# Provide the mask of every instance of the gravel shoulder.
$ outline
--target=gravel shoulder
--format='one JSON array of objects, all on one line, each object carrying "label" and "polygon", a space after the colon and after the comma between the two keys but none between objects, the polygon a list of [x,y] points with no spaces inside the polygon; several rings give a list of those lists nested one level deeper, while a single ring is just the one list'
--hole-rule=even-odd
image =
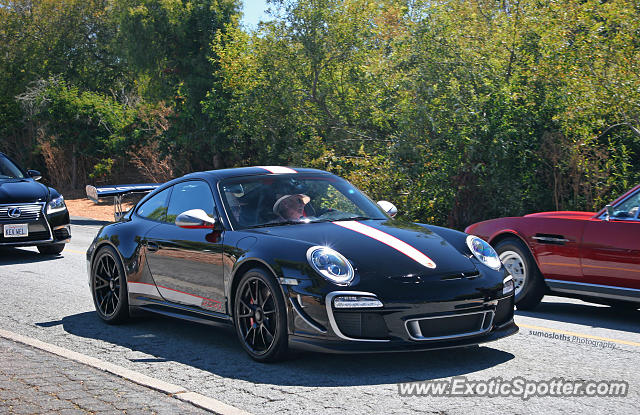
[{"label": "gravel shoulder", "polygon": [[[108,199],[97,204],[86,198],[77,197],[75,198],[64,199],[71,216],[83,217],[101,221],[114,221],[114,209],[112,200]],[[134,203],[124,201],[122,206],[125,211],[133,207]]]}]

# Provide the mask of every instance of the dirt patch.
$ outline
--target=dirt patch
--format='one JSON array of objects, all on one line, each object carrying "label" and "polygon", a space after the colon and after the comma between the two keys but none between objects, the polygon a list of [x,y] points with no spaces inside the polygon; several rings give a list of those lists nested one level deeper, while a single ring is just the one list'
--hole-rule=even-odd
[{"label": "dirt patch", "polygon": [[[65,198],[65,202],[71,216],[77,216],[104,221],[114,221],[114,210],[113,201],[110,197],[104,201],[97,204],[91,201],[87,198]],[[133,202],[123,202],[122,207],[125,212],[127,210],[134,206]]]},{"label": "dirt patch", "polygon": [[[105,221],[114,221],[114,206],[112,197],[107,197],[103,199],[97,204],[88,199],[84,191],[75,189],[63,189],[59,192],[63,195],[71,217],[76,216]],[[124,197],[122,203],[122,208],[124,212],[132,208],[137,202],[143,198],[146,194],[129,194]]]}]

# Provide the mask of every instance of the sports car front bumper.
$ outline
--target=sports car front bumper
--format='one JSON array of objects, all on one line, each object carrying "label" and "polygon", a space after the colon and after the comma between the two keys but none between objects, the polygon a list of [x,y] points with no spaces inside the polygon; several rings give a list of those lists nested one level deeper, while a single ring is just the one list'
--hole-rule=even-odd
[{"label": "sports car front bumper", "polygon": [[424,351],[450,348],[463,347],[494,341],[517,333],[519,329],[513,320],[512,320],[501,326],[497,327],[480,336],[476,336],[457,339],[429,342],[412,342],[404,340],[392,340],[388,342],[373,343],[367,342],[367,343],[352,341],[348,342],[343,340],[326,340],[296,335],[289,335],[289,346],[294,349],[331,353],[370,353]]},{"label": "sports car front bumper", "polygon": [[[430,295],[417,296],[413,293],[416,289],[396,290],[392,295],[387,291],[382,297],[370,292],[351,290],[335,290],[322,295],[316,287],[292,286],[288,288],[290,347],[330,352],[371,352],[425,350],[466,346],[495,340],[516,333],[518,329],[513,320],[514,302],[513,292],[505,295],[498,289],[473,290],[452,292],[448,289],[438,290],[438,283],[429,288]],[[373,300],[370,307],[336,308],[334,299],[347,296],[363,298],[367,297],[379,299],[381,303],[377,307]],[[461,281],[459,286],[472,285]]]}]

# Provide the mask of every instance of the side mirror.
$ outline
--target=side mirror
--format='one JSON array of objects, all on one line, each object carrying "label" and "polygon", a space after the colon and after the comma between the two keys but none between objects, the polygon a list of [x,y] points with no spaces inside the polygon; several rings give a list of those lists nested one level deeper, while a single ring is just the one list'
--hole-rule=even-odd
[{"label": "side mirror", "polygon": [[41,179],[42,177],[41,173],[39,171],[35,170],[28,170],[27,173],[30,177],[37,181]]},{"label": "side mirror", "polygon": [[178,215],[175,221],[176,225],[182,228],[189,229],[211,229],[215,228],[216,224],[216,219],[209,216],[206,212],[201,209],[193,209],[184,212]]},{"label": "side mirror", "polygon": [[611,205],[606,205],[607,218],[606,219],[607,221],[611,220],[614,216],[614,207]]},{"label": "side mirror", "polygon": [[386,201],[382,200],[384,201],[379,201],[378,200],[377,205],[385,211],[389,216],[393,218],[397,215],[397,209],[395,205],[393,203]]}]

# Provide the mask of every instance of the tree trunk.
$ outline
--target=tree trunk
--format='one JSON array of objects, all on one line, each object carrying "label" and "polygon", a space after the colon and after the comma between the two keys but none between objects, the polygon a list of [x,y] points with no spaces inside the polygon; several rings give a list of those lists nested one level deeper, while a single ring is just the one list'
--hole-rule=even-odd
[{"label": "tree trunk", "polygon": [[72,182],[71,184],[73,189],[77,189],[77,161],[76,148],[76,144],[73,144],[72,149]]}]

